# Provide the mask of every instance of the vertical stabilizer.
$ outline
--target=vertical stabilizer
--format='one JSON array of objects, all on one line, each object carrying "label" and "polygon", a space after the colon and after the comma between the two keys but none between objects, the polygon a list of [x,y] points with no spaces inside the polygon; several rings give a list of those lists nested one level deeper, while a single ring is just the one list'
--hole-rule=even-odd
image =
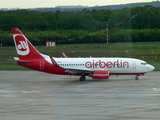
[{"label": "vertical stabilizer", "polygon": [[28,60],[35,59],[39,59],[43,58],[40,54],[35,48],[24,35],[18,28],[12,28],[11,30],[12,32],[14,41],[18,56],[20,60]]}]

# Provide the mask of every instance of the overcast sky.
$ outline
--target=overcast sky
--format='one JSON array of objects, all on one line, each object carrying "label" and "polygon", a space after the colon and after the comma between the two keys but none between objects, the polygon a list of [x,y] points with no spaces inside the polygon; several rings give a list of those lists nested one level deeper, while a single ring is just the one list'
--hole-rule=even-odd
[{"label": "overcast sky", "polygon": [[0,0],[0,8],[28,8],[45,7],[51,7],[67,5],[76,5],[91,6],[96,6],[94,5],[102,6],[107,5],[124,4],[129,3],[146,2],[150,2],[155,0]]}]

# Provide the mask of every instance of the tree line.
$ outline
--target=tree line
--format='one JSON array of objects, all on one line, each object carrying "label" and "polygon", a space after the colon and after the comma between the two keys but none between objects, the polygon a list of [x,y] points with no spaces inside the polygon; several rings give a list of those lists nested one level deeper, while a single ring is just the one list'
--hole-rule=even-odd
[{"label": "tree line", "polygon": [[[10,28],[16,27],[22,30],[31,41],[36,44],[43,44],[47,41],[53,40],[54,41],[62,41],[58,43],[91,43],[96,42],[100,43],[102,42],[106,42],[106,33],[99,30],[106,29],[106,21],[111,26],[116,24],[126,19],[138,14],[138,16],[122,24],[116,28],[109,30],[109,36],[110,42],[124,42],[131,41],[135,42],[148,41],[158,41],[160,37],[159,35],[160,31],[160,9],[152,6],[148,6],[131,8],[126,8],[119,10],[94,10],[90,11],[84,8],[81,12],[64,12],[56,11],[55,13],[49,12],[40,12],[25,10],[1,11],[0,12],[0,43],[3,43],[5,45],[13,45],[12,38],[10,32]],[[82,35],[86,35],[86,37],[77,40],[73,40],[67,41],[67,39],[74,38]],[[94,35],[90,35],[90,33],[97,33]],[[150,7],[152,8],[146,11],[144,11]]]},{"label": "tree line", "polygon": [[73,12],[71,11],[75,12],[79,12],[86,8],[88,11],[97,10],[104,10],[108,9],[109,10],[113,10],[127,8],[133,8],[137,6],[141,6],[142,7],[146,5],[150,5],[156,7],[160,7],[160,1],[153,1],[151,2],[141,2],[133,3],[123,4],[115,5],[111,5],[97,6],[97,5],[92,7],[84,6],[70,6],[72,7],[68,6],[58,6],[54,8],[53,7],[49,8],[33,8],[29,10],[32,10],[42,12],[56,12],[58,10],[61,12]]}]

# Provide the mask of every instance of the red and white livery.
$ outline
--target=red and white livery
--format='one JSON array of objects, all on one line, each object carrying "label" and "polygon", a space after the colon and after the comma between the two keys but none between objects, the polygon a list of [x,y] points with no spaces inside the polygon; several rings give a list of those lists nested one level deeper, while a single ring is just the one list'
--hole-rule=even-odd
[{"label": "red and white livery", "polygon": [[145,61],[137,59],[129,58],[78,58],[69,58],[64,54],[66,53],[62,53],[62,58],[57,58],[39,53],[35,48],[24,35],[18,28],[12,28],[11,30],[12,32],[15,45],[17,51],[18,57],[14,57],[14,58],[17,62],[18,65],[35,70],[44,72],[49,73],[64,75],[74,75],[81,76],[79,80],[83,81],[87,78],[84,76],[88,76],[93,78],[94,79],[108,79],[110,75],[136,75],[135,79],[138,80],[138,76],[143,76],[145,73],[150,72],[154,70],[153,66],[146,63]]}]

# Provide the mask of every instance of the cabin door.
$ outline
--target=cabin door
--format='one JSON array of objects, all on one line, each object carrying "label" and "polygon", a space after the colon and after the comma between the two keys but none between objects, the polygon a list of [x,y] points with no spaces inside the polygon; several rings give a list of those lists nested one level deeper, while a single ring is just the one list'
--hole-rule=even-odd
[{"label": "cabin door", "polygon": [[135,69],[136,69],[136,62],[134,60],[132,63],[132,68]]}]

